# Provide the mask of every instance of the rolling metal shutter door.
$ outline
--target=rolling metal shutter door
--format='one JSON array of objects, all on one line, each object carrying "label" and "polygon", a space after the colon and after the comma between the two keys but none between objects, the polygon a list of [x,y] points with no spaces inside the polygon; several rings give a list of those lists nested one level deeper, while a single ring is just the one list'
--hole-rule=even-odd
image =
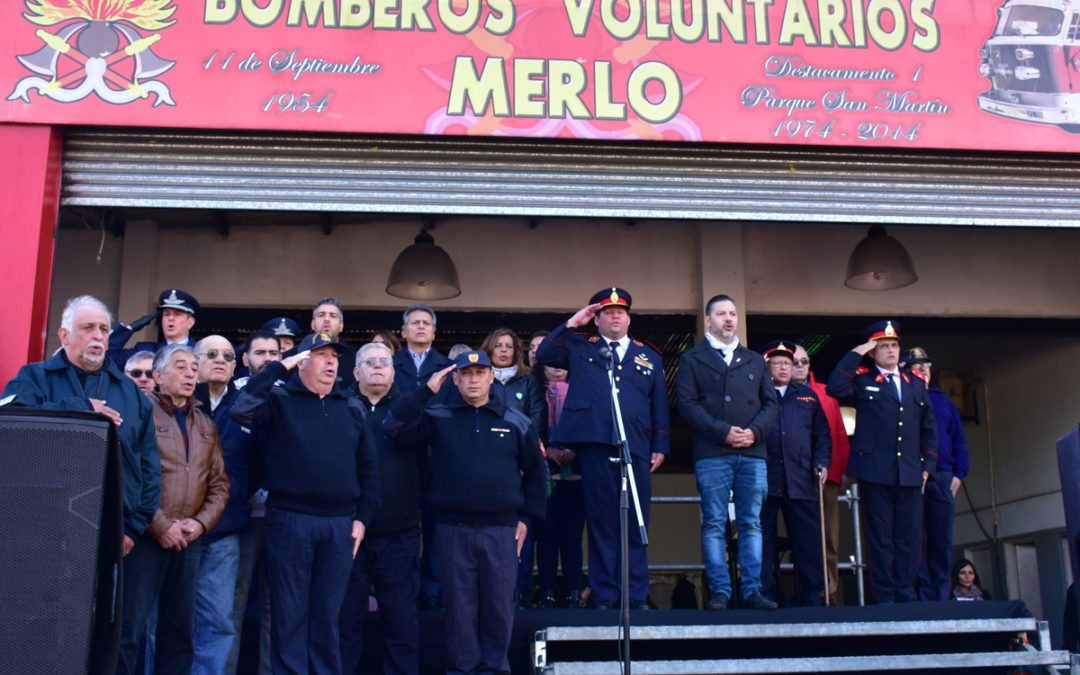
[{"label": "rolling metal shutter door", "polygon": [[1010,226],[1080,226],[1080,157],[929,152],[900,153],[876,149],[840,149],[625,142],[597,142],[508,138],[288,135],[224,132],[70,128],[66,134],[63,161],[62,205],[183,208],[688,219]]}]

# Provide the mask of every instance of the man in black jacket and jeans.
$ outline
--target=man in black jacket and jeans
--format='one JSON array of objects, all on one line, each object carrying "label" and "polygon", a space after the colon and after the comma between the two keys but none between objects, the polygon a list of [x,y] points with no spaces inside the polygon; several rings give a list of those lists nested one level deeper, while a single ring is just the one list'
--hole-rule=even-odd
[{"label": "man in black jacket and jeans", "polygon": [[[461,353],[454,364],[435,373],[426,385],[393,403],[383,426],[388,436],[411,443],[430,443],[433,455],[433,483],[431,500],[438,512],[437,544],[446,612],[446,673],[510,673],[508,653],[514,616],[513,597],[518,557],[529,526],[546,514],[546,472],[538,438],[528,418],[518,410],[508,409],[489,394],[494,377],[489,356],[480,350]],[[461,398],[425,407],[455,367],[454,380]]]},{"label": "man in black jacket and jeans", "polygon": [[359,667],[364,645],[363,627],[372,585],[378,602],[383,628],[381,672],[388,675],[407,674],[416,675],[419,671],[419,632],[416,596],[419,588],[421,465],[428,449],[424,444],[406,444],[390,440],[382,430],[391,403],[400,397],[394,383],[395,373],[390,349],[382,343],[369,343],[359,349],[353,373],[358,385],[353,393],[367,412],[368,430],[378,453],[383,497],[353,563],[351,576],[339,617],[343,673],[355,673]]},{"label": "man in black jacket and jeans", "polygon": [[[281,362],[270,363],[242,389],[229,415],[244,426],[261,428],[260,443],[265,462],[264,486],[268,491],[266,522],[266,546],[272,607],[271,622],[272,659],[274,672],[307,672],[336,675],[342,671],[337,618],[347,586],[352,561],[381,498],[377,457],[365,426],[363,406],[346,392],[336,387],[339,356],[345,348],[325,332],[306,336],[294,355]],[[290,377],[288,372],[295,367],[298,373]]]},{"label": "man in black jacket and jeans", "polygon": [[733,491],[738,542],[742,607],[756,609],[775,609],[777,605],[761,593],[762,543],[760,513],[767,494],[766,450],[765,441],[777,415],[777,398],[764,358],[741,345],[737,336],[738,314],[734,301],[728,295],[716,295],[706,304],[706,340],[681,356],[676,380],[679,412],[693,430],[692,457],[701,499],[702,523],[702,545],[710,596],[707,609],[724,610],[733,591],[727,564],[725,531],[728,519],[728,505]]}]

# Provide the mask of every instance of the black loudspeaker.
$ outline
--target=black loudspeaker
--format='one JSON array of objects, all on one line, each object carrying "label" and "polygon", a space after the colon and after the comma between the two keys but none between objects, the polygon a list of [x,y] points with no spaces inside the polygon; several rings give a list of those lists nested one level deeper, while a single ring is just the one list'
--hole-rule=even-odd
[{"label": "black loudspeaker", "polygon": [[[1076,594],[1076,585],[1080,580],[1080,426],[1071,430],[1058,440],[1057,447],[1059,470],[1069,547],[1073,584],[1070,588],[1070,595]],[[1072,644],[1065,644],[1066,648],[1073,649],[1080,637],[1077,633],[1080,628],[1080,604],[1075,596],[1067,599],[1066,612],[1072,615],[1065,617],[1066,632],[1074,633],[1067,637]]]},{"label": "black loudspeaker", "polygon": [[103,673],[115,671],[119,637],[122,578],[122,491],[121,454],[113,426],[100,415],[78,412],[1,408],[0,413],[0,635],[0,673]]}]

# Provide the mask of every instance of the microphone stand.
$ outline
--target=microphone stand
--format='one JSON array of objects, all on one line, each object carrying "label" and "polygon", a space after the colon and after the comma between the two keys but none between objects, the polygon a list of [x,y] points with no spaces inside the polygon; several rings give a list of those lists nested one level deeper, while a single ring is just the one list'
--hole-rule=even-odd
[{"label": "microphone stand", "polygon": [[613,355],[609,347],[603,347],[597,351],[601,359],[605,361],[611,390],[612,410],[618,436],[619,458],[611,460],[620,464],[620,508],[621,581],[620,624],[622,631],[623,671],[624,675],[630,675],[630,631],[629,528],[629,502],[633,501],[642,544],[648,546],[648,540],[635,481],[633,467],[621,411],[614,371]]}]

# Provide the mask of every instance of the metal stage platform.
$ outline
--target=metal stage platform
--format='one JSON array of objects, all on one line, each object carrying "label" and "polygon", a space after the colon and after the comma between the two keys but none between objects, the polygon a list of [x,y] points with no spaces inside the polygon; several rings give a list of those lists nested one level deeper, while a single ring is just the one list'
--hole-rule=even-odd
[{"label": "metal stage platform", "polygon": [[[1067,652],[1051,650],[1048,624],[1029,617],[1022,603],[969,603],[945,602],[851,608],[786,609],[773,612],[728,611],[723,613],[639,612],[631,629],[632,672],[647,675],[684,675],[692,673],[834,673],[903,672],[1008,673],[1015,672],[1080,674],[1080,660]],[[553,625],[536,631],[531,664],[537,675],[615,675],[623,671],[619,650],[621,631],[617,625]]]},{"label": "metal stage platform", "polygon": [[[1000,602],[931,602],[905,604],[711,612],[692,610],[632,611],[632,672],[642,675],[704,673],[935,673],[1065,673],[1080,675],[1080,666],[1073,654],[1052,650],[1046,624],[1033,619],[1021,601]],[[557,609],[517,611],[509,655],[514,675],[615,675],[621,672],[617,610]],[[420,612],[421,673],[444,673],[442,611]],[[377,612],[366,623],[363,673],[380,673],[381,621]]]}]

